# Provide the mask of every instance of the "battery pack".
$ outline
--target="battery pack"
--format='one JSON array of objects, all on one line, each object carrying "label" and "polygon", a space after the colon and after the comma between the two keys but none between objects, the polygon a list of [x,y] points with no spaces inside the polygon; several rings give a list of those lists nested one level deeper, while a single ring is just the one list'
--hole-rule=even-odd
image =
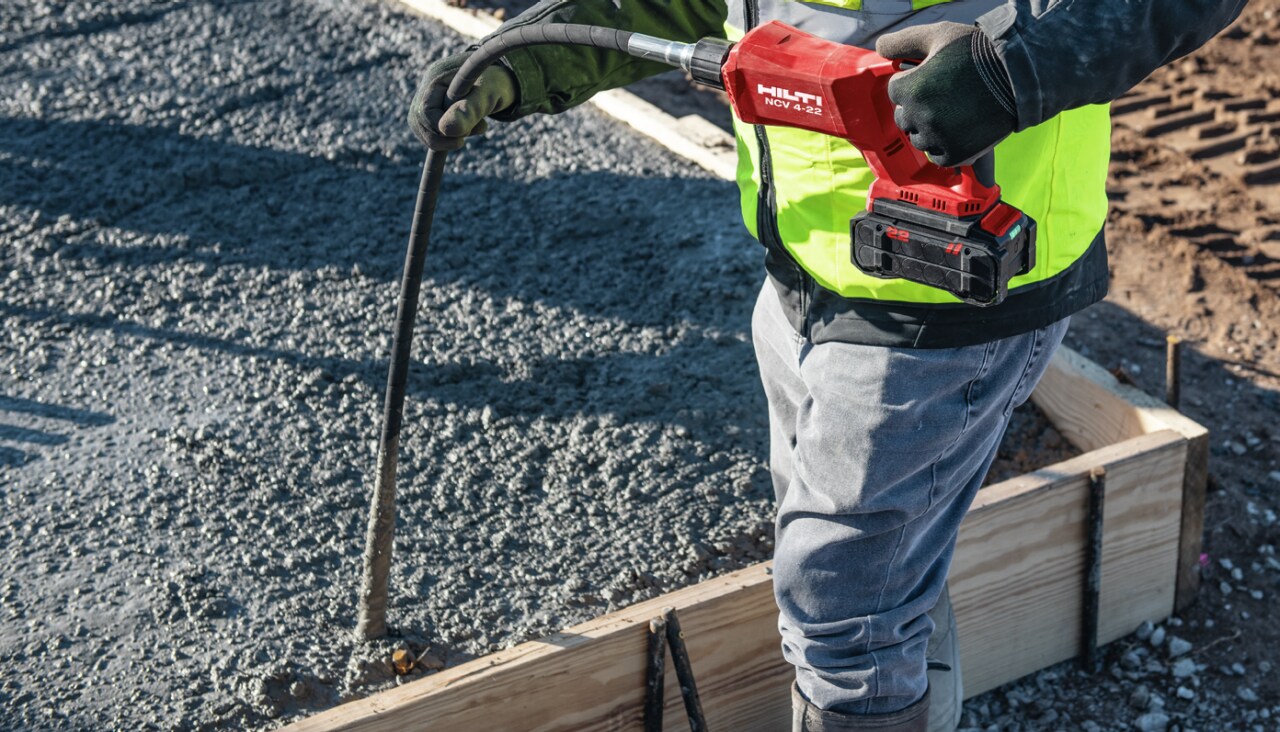
[{"label": "battery pack", "polygon": [[1035,222],[1019,210],[1000,202],[985,213],[965,218],[946,216],[903,201],[874,200],[870,211],[864,211],[851,221],[852,262],[861,272],[880,278],[898,278],[944,290],[968,304],[985,307],[997,305],[1005,299],[1011,278],[1030,272],[1035,263]]}]

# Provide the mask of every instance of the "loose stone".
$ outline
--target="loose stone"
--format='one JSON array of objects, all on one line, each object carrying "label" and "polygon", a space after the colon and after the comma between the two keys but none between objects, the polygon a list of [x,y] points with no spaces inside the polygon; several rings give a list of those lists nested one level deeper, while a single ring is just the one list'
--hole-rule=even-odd
[{"label": "loose stone", "polygon": [[1134,726],[1142,732],[1166,732],[1170,719],[1168,715],[1160,712],[1152,712],[1141,716],[1134,722]]},{"label": "loose stone", "polygon": [[1181,658],[1172,666],[1172,673],[1175,678],[1186,678],[1195,674],[1197,670],[1195,662],[1189,658]]}]

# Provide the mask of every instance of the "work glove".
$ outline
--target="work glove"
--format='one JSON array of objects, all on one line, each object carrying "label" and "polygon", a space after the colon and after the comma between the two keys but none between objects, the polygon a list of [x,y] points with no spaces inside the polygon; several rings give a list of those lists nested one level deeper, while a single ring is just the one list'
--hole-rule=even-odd
[{"label": "work glove", "polygon": [[517,88],[515,78],[511,71],[499,63],[489,66],[481,75],[470,92],[462,99],[449,105],[446,92],[449,84],[469,54],[464,52],[437,61],[429,67],[411,103],[408,122],[415,135],[432,150],[451,151],[460,149],[469,135],[484,133],[487,128],[486,116],[506,110],[517,101]]},{"label": "work glove", "polygon": [[876,52],[888,59],[919,60],[919,65],[895,74],[888,83],[888,96],[895,105],[894,121],[908,136],[911,144],[928,155],[934,163],[946,167],[969,164],[1015,130],[1017,125],[1016,108],[1008,73],[995,52],[994,44],[979,27],[947,22],[905,28],[877,39]]}]

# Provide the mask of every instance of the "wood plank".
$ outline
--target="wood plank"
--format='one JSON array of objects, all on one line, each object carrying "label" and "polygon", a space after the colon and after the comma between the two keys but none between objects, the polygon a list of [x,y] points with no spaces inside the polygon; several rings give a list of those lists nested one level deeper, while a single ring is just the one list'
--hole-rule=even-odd
[{"label": "wood plank", "polygon": [[[344,705],[291,725],[291,730],[456,730],[479,729],[547,731],[552,730],[641,730],[645,670],[647,622],[669,605],[678,608],[710,728],[719,729],[776,729],[785,723],[791,670],[781,658],[768,563],[764,563],[645,602],[536,641],[488,656],[395,689]],[[683,711],[675,681],[667,679],[667,715],[674,721]]]},{"label": "wood plank", "polygon": [[1153,431],[1153,426],[1145,423],[1135,405],[1125,402],[1119,390],[1121,385],[1100,367],[1091,370],[1080,355],[1062,346],[1054,357],[1031,398],[1061,433],[1078,448],[1087,452]]},{"label": "wood plank", "polygon": [[1060,347],[1032,397],[1032,401],[1043,410],[1060,432],[1079,448],[1086,451],[1117,443],[1133,437],[1171,428],[1189,440],[1207,434],[1207,430],[1159,400],[1134,387],[1121,384],[1102,367],[1069,348]]},{"label": "wood plank", "polygon": [[1202,434],[1187,440],[1187,457],[1183,477],[1183,489],[1175,609],[1180,611],[1193,604],[1198,595],[1201,584],[1201,569],[1200,560],[1203,544],[1204,520],[1208,475],[1209,435],[1206,429]]},{"label": "wood plank", "polygon": [[697,131],[704,142],[685,133],[678,120],[655,106],[633,94],[622,89],[614,89],[599,93],[592,97],[591,102],[604,113],[624,123],[678,155],[691,161],[725,180],[735,180],[738,161],[733,137],[710,124],[720,136],[709,144],[705,140],[709,131],[702,127]]},{"label": "wood plank", "polygon": [[962,528],[951,573],[951,593],[957,616],[966,695],[975,695],[1077,654],[1081,630],[1089,469],[1101,466],[1107,470],[1103,547],[1103,567],[1099,639],[1103,644],[1131,632],[1142,621],[1165,618],[1173,608],[1181,502],[1181,468],[1185,460],[1186,442],[1173,431],[1163,431],[1112,445],[981,491]]},{"label": "wood plank", "polygon": [[[1129,632],[1141,621],[1163,619],[1172,609],[1184,440],[1171,430],[1145,435],[983,490],[963,526],[952,573],[952,594],[959,622],[967,694],[972,695],[1074,655],[1078,641],[1087,473],[1097,465],[1108,468],[1101,635],[1104,642]],[[647,621],[667,605],[679,608],[710,728],[765,732],[785,727],[788,711],[787,689],[792,672],[781,658],[768,563],[687,588],[556,634],[336,708],[294,724],[289,730],[515,729],[548,732],[555,730],[641,730]],[[674,721],[682,713],[673,678],[668,681],[667,712]]]},{"label": "wood plank", "polygon": [[460,34],[472,39],[484,37],[500,26],[501,22],[488,13],[478,13],[450,5],[442,0],[397,0],[397,1],[423,15],[438,21]]},{"label": "wood plank", "polygon": [[1067,439],[1083,450],[1090,450],[1135,436],[1169,428],[1182,435],[1188,442],[1183,478],[1182,516],[1178,554],[1177,609],[1185,608],[1195,600],[1199,590],[1204,508],[1208,472],[1209,436],[1207,429],[1155,398],[1131,386],[1121,384],[1102,367],[1065,346],[1058,352],[1032,398]]}]

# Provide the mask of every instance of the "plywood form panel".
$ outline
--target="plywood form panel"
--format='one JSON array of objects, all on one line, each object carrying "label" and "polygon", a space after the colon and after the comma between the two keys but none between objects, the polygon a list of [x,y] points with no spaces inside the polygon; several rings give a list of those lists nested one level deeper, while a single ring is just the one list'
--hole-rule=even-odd
[{"label": "plywood form panel", "polygon": [[1189,443],[1183,471],[1182,502],[1176,590],[1176,607],[1181,610],[1193,602],[1199,590],[1204,508],[1208,470],[1208,430],[1155,398],[1131,386],[1121,384],[1102,367],[1068,348],[1061,348],[1032,396],[1033,400],[1072,443],[1084,450],[1091,450],[1142,434],[1168,429],[1176,431]]},{"label": "plywood form panel", "polygon": [[1171,613],[1176,570],[1182,466],[1186,442],[1170,430],[1129,440],[1006,482],[980,493],[962,528],[951,576],[952,597],[957,614],[967,696],[977,694],[1077,654],[1080,638],[1089,471],[1096,466],[1107,468],[1099,638],[1104,643],[1131,632],[1142,619],[1159,619]]},{"label": "plywood form panel", "polygon": [[[1143,619],[1159,619],[1171,611],[1178,533],[1181,472],[1186,443],[1176,433],[1166,431],[1130,440],[983,490],[964,524],[952,573],[952,594],[958,616],[967,692],[970,696],[1076,654],[1079,638],[1087,475],[1093,467],[1106,466],[1108,490],[1100,635],[1104,642],[1128,632]],[[786,725],[789,668],[780,657],[768,564],[762,564],[608,615],[540,641],[528,643],[313,717],[294,726],[299,730],[446,730],[480,728],[532,730],[640,730],[647,620],[669,605],[679,608],[709,724],[719,729],[772,730]],[[668,680],[667,712],[674,720],[682,713],[673,678]]]}]

